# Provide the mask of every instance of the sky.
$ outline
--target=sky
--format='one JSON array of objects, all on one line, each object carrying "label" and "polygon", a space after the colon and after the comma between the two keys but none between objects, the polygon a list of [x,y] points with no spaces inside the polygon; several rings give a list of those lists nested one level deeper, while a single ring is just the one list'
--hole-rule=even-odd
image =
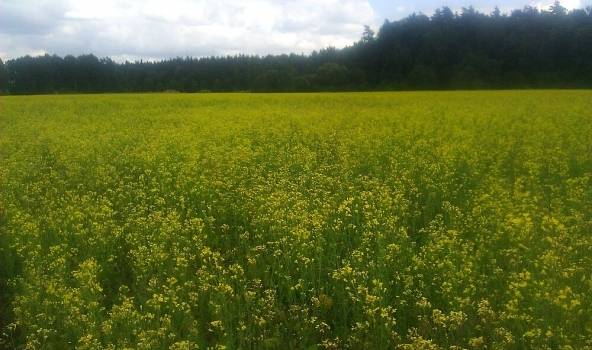
[{"label": "sky", "polygon": [[[436,8],[449,5],[454,11],[471,5],[478,10],[489,13],[497,5],[504,13],[527,5],[547,9],[553,0],[447,0],[416,0],[412,1],[390,0],[99,0],[0,0],[0,58],[5,60],[26,55],[58,54],[62,56],[92,53],[100,57],[110,57],[117,61],[145,59],[156,60],[171,57],[252,54],[308,53],[326,47],[342,47],[359,40],[365,24],[376,30],[385,19],[396,20],[415,12],[431,15]],[[570,9],[592,5],[592,0],[563,0],[562,5]]]}]

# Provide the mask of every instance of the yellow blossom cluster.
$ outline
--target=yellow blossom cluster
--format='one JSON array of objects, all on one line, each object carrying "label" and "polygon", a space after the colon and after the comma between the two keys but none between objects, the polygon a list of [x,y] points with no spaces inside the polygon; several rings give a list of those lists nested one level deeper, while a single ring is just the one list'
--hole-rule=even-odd
[{"label": "yellow blossom cluster", "polygon": [[592,92],[583,91],[518,91],[300,94],[144,94],[0,97],[0,349],[451,349],[592,349]]}]

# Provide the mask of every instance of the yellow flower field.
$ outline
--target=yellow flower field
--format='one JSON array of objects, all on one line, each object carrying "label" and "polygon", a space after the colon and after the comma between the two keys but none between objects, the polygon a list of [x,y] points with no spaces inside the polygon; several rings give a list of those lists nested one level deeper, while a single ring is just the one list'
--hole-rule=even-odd
[{"label": "yellow flower field", "polygon": [[0,348],[62,349],[592,349],[592,91],[515,91],[301,94],[140,94],[0,97]]}]

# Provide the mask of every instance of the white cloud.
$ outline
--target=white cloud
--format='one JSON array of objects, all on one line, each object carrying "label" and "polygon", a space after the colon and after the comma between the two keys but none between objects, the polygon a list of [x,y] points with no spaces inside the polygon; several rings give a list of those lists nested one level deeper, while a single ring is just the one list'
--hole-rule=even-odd
[{"label": "white cloud", "polygon": [[284,53],[305,53],[328,46],[344,46],[358,39],[365,24],[375,25],[377,18],[368,0],[179,0],[53,0],[1,0],[0,6],[0,37],[3,58],[45,52],[63,55],[89,53],[117,58],[161,58],[175,56],[202,56],[240,53],[253,54]]},{"label": "white cloud", "polygon": [[[580,8],[584,7],[583,6],[582,2],[579,0],[561,0],[561,5],[569,10]],[[541,10],[547,10],[553,5],[555,1],[541,1],[534,3],[534,7],[536,7]]]}]

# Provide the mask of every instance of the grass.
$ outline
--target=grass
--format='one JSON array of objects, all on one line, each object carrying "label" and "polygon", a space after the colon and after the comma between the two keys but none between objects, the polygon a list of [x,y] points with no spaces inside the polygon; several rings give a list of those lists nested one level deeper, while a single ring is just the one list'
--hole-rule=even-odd
[{"label": "grass", "polygon": [[260,349],[291,348],[314,349],[592,349],[592,91],[516,91],[300,94],[147,94],[0,97],[0,347],[42,349],[125,349]]}]

